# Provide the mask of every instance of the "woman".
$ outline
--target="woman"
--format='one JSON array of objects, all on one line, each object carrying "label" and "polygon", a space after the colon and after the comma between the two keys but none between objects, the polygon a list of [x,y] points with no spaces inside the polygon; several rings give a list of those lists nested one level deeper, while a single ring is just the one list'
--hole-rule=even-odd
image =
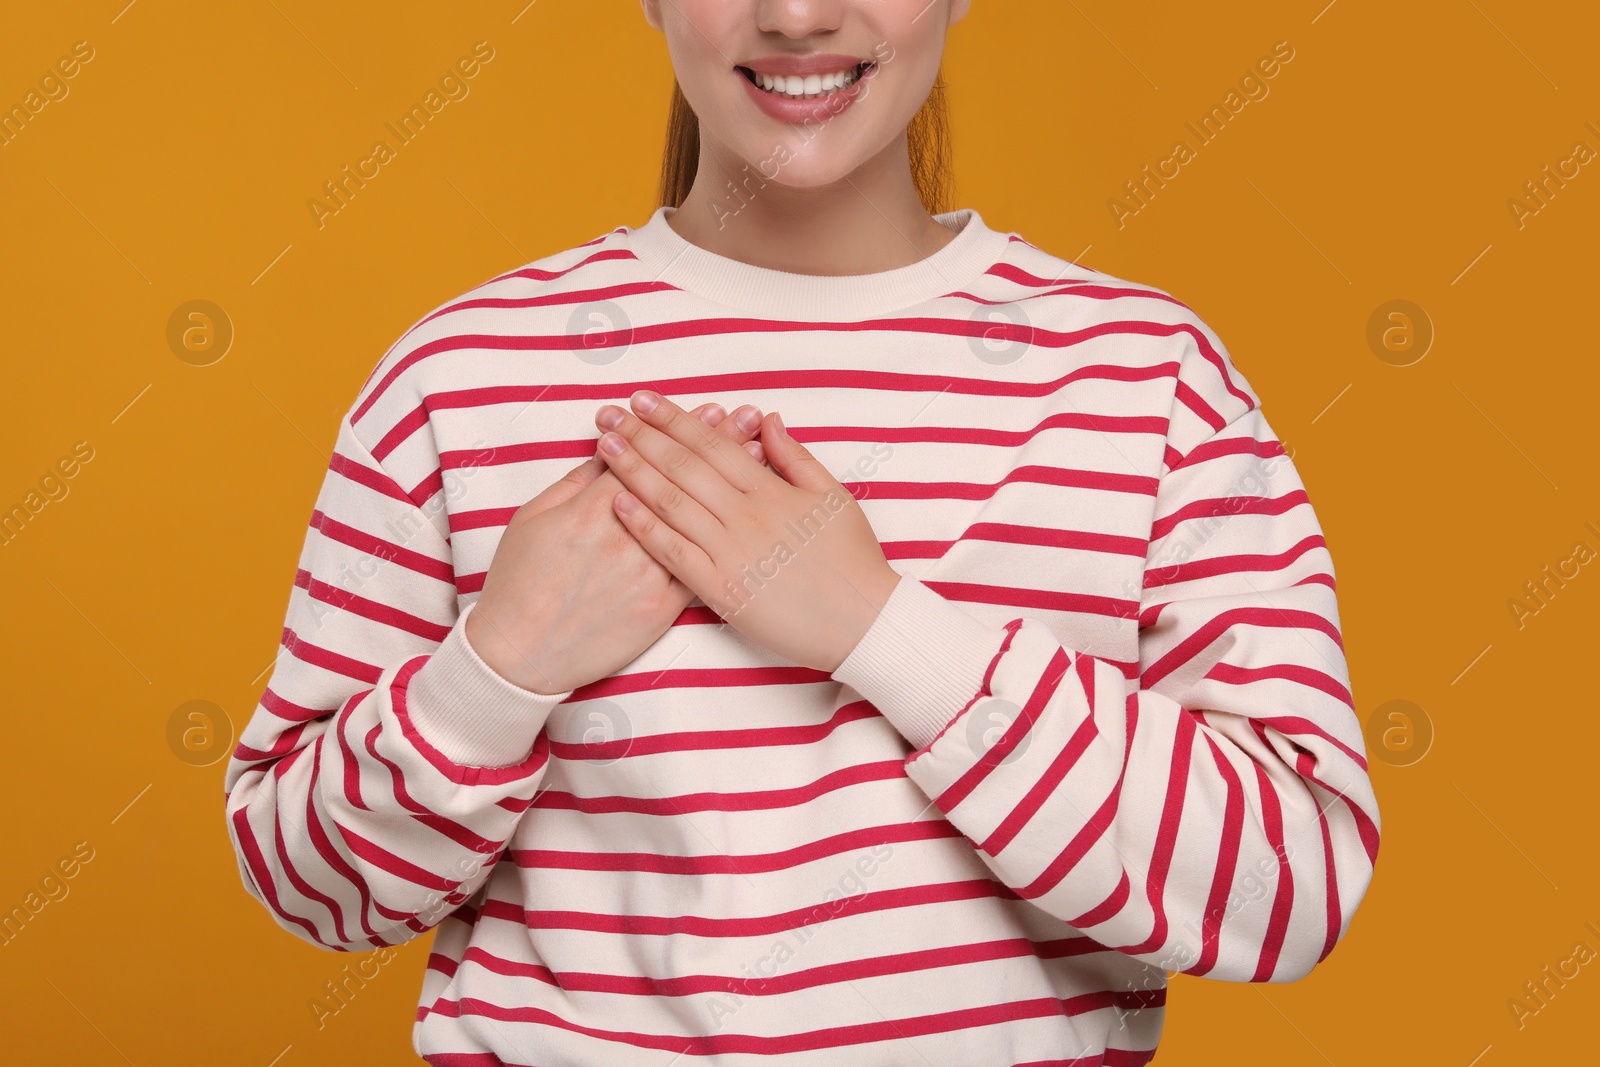
[{"label": "woman", "polygon": [[246,886],[286,928],[328,949],[384,951],[437,925],[413,1041],[430,1064],[1137,1064],[1154,1056],[1169,970],[1233,981],[1294,981],[1341,939],[1371,879],[1380,830],[1340,639],[1331,560],[1297,473],[1220,341],[1194,312],[1162,291],[1075,265],[941,203],[939,67],[947,28],[967,14],[967,0],[642,0],[648,21],[665,34],[679,83],[660,208],[651,217],[487,282],[422,319],[378,364],[342,424],[288,607],[282,655],[226,773],[228,823]]}]

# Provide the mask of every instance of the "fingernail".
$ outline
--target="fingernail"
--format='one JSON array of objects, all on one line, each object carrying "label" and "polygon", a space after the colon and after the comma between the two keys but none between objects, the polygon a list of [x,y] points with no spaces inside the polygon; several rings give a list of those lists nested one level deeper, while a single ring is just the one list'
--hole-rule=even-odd
[{"label": "fingernail", "polygon": [[759,408],[749,408],[738,416],[738,425],[746,431],[753,431],[759,426],[762,416]]},{"label": "fingernail", "polygon": [[656,393],[648,390],[639,390],[631,397],[634,407],[641,413],[648,414],[658,406],[660,398]]},{"label": "fingernail", "polygon": [[621,437],[612,433],[607,433],[600,438],[600,448],[608,454],[617,455],[624,451],[625,445]]},{"label": "fingernail", "polygon": [[623,421],[623,415],[619,408],[608,405],[601,409],[595,421],[604,429],[613,429]]},{"label": "fingernail", "polygon": [[701,413],[700,418],[709,424],[713,424],[724,416],[725,412],[720,405],[713,403],[704,409]]},{"label": "fingernail", "polygon": [[776,427],[780,432],[787,433],[780,413],[774,413]]}]

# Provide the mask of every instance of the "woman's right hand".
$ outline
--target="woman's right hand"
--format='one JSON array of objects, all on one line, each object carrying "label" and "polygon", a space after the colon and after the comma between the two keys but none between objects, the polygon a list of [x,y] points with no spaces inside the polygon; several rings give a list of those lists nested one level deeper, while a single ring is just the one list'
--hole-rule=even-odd
[{"label": "woman's right hand", "polygon": [[[612,499],[625,487],[597,455],[569,472],[514,512],[500,540],[465,630],[468,642],[489,667],[513,684],[537,693],[553,695],[608,676],[650,647],[694,598],[694,594],[640,545],[614,514]],[[759,440],[751,440],[759,430],[761,411],[755,409],[754,430],[742,430],[736,418],[744,407],[725,417],[714,403],[693,410],[714,432],[727,434],[759,461],[765,461]]]}]

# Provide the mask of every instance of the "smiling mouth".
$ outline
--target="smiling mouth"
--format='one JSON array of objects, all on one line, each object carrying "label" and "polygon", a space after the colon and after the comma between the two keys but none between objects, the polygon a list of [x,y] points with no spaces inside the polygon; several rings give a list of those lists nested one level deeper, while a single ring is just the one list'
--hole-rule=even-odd
[{"label": "smiling mouth", "polygon": [[799,100],[819,99],[850,88],[853,84],[870,73],[876,66],[875,61],[865,61],[852,68],[822,75],[770,75],[756,72],[747,67],[737,66],[736,70],[759,89],[771,95],[786,99]]}]

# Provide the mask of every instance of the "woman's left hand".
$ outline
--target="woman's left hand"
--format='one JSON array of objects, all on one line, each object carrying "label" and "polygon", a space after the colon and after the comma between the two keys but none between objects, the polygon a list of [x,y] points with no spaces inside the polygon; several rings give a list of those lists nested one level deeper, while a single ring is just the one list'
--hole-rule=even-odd
[{"label": "woman's left hand", "polygon": [[760,443],[771,469],[658,393],[642,389],[632,396],[632,412],[604,404],[595,421],[604,431],[598,453],[626,488],[612,501],[620,520],[650,555],[744,636],[796,663],[833,673],[872,625],[901,576],[889,564],[859,503],[806,448],[787,434],[775,413],[762,416]]}]

